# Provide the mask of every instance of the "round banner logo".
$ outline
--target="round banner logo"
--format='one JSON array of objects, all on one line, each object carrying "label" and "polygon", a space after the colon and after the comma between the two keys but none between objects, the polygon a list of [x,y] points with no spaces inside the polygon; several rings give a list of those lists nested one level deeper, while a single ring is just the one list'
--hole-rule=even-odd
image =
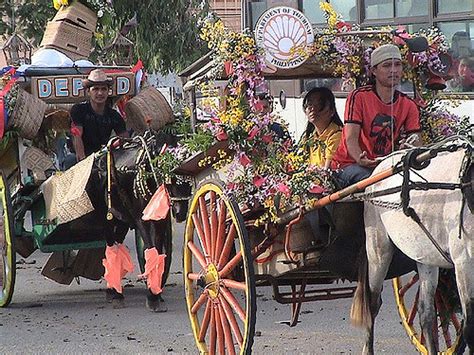
[{"label": "round banner logo", "polygon": [[265,49],[267,61],[279,68],[294,68],[302,64],[307,59],[303,56],[300,56],[295,53],[291,53],[292,49],[298,47],[302,47],[313,44],[314,38],[313,30],[310,22],[299,10],[289,7],[275,7],[263,13],[256,23],[255,32],[256,41],[259,46]]}]

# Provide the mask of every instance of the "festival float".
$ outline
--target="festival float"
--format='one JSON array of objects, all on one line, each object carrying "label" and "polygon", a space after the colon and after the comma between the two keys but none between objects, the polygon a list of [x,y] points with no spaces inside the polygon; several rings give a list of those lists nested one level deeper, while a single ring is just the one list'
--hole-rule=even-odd
[{"label": "festival float", "polygon": [[[400,174],[398,165],[342,190],[335,188],[330,172],[322,168],[310,165],[304,149],[289,138],[281,140],[272,128],[275,124],[285,127],[285,122],[274,112],[262,112],[258,95],[268,91],[266,81],[302,78],[343,78],[344,85],[354,88],[369,82],[369,53],[382,44],[391,43],[398,45],[402,53],[405,79],[412,81],[414,99],[420,108],[424,144],[427,150],[419,156],[420,162],[441,146],[447,137],[463,134],[472,150],[472,130],[468,118],[450,114],[450,106],[457,104],[456,100],[447,100],[442,93],[449,72],[450,60],[445,36],[434,27],[410,35],[402,28],[362,29],[344,22],[328,3],[321,2],[321,8],[326,12],[327,28],[314,30],[306,25],[310,22],[299,11],[288,7],[272,8],[262,14],[256,25],[255,33],[246,32],[238,33],[227,30],[219,20],[211,18],[203,24],[202,35],[212,52],[180,73],[191,108],[183,110],[191,120],[196,141],[185,142],[160,158],[180,165],[169,173],[192,177],[195,186],[186,223],[184,254],[184,273],[188,311],[197,347],[202,352],[250,353],[255,330],[257,286],[272,286],[276,302],[292,305],[289,326],[296,326],[303,302],[353,297],[354,287],[346,281],[356,280],[365,242],[362,202],[372,200],[361,191],[394,174]],[[420,297],[418,276],[413,262],[397,250],[386,277],[394,279],[394,291],[402,323],[415,347],[421,352],[427,352],[427,344],[416,321]],[[460,334],[462,316],[457,296],[447,290],[454,286],[453,271],[442,271],[436,296],[437,322],[435,335],[440,353],[452,354],[464,347]],[[332,208],[323,223],[327,228],[324,246],[315,245],[305,214],[328,205]],[[188,147],[201,143],[201,150],[195,154]],[[279,34],[297,34],[293,38]]]},{"label": "festival float", "polygon": [[[112,83],[109,96],[113,104],[127,119],[126,123],[137,135],[151,129],[157,130],[174,120],[172,109],[162,94],[156,89],[145,85],[143,63],[133,63],[133,43],[119,33],[111,44],[104,48],[110,56],[97,64],[93,64],[92,40],[99,35],[102,19],[113,14],[113,8],[104,1],[54,1],[57,12],[47,25],[40,45],[30,58],[22,48],[30,49],[20,37],[6,43],[3,49],[11,63],[1,71],[0,90],[0,186],[2,206],[1,263],[1,284],[0,307],[7,306],[11,301],[15,283],[16,253],[27,259],[36,249],[51,255],[41,271],[43,275],[62,284],[69,284],[78,276],[98,281],[104,274],[103,262],[105,243],[104,235],[109,234],[112,187],[110,174],[100,173],[112,169],[108,156],[114,148],[106,148],[69,168],[64,164],[66,157],[74,157],[71,139],[73,131],[69,112],[73,104],[86,100],[83,82],[94,68],[102,68]],[[158,248],[169,256],[163,271],[165,284],[171,261],[171,220],[168,216],[163,222],[166,235]],[[137,231],[136,239],[141,271],[146,273],[143,245],[144,236]],[[108,201],[103,201],[104,211],[98,212],[97,196],[108,196]],[[103,191],[92,191],[97,168],[99,172],[97,186],[106,186]],[[130,146],[138,144],[133,140],[126,143]],[[100,178],[110,182],[100,185]],[[129,231],[127,224],[120,233]],[[103,168],[98,168],[98,161],[102,161]],[[138,187],[132,190],[138,195]]]}]

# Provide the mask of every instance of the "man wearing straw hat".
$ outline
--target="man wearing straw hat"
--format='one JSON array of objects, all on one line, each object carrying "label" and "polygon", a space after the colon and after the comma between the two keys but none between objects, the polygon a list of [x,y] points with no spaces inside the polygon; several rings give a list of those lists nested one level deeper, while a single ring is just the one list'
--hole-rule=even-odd
[{"label": "man wearing straw hat", "polygon": [[[346,101],[345,120],[340,144],[335,153],[330,166],[334,169],[339,169],[336,176],[341,188],[348,186],[368,177],[381,159],[396,149],[421,144],[419,113],[416,104],[408,96],[397,90],[401,80],[402,72],[401,54],[399,48],[392,44],[386,44],[375,49],[371,55],[371,73],[375,79],[375,84],[361,87],[351,92]],[[401,139],[403,135],[411,135],[407,141]]]},{"label": "man wearing straw hat", "polygon": [[124,120],[117,111],[113,110],[108,104],[109,90],[112,84],[112,80],[108,79],[106,73],[100,69],[96,69],[91,71],[87,79],[82,80],[83,86],[90,100],[73,106],[70,113],[72,121],[72,126],[71,131],[73,135],[73,139],[76,156],[78,161],[95,152],[100,150],[103,145],[107,144],[113,130],[116,135],[124,137],[128,135],[126,129]]},{"label": "man wearing straw hat", "polygon": [[[124,121],[118,112],[112,109],[107,102],[109,90],[113,82],[108,79],[106,73],[100,69],[96,69],[91,71],[87,79],[83,80],[82,84],[89,97],[88,101],[73,106],[70,113],[72,121],[71,134],[72,132],[76,156],[78,161],[95,152],[100,150],[102,146],[107,144],[113,131],[119,136],[128,136]],[[110,244],[108,240],[105,252],[105,258],[102,260],[105,270],[104,278],[107,283],[106,297],[109,302],[115,300],[119,301],[123,300],[121,281],[124,275],[133,270],[133,264],[130,257],[128,249],[121,243],[116,243]]]}]

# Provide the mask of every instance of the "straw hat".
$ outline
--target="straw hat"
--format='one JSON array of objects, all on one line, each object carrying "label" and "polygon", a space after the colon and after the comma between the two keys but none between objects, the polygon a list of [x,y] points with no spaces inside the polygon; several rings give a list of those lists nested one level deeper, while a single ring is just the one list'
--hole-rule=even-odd
[{"label": "straw hat", "polygon": [[84,88],[89,88],[95,85],[104,85],[111,86],[112,84],[112,80],[108,78],[107,77],[106,73],[101,69],[93,69],[89,74],[87,78],[82,80],[82,84]]}]

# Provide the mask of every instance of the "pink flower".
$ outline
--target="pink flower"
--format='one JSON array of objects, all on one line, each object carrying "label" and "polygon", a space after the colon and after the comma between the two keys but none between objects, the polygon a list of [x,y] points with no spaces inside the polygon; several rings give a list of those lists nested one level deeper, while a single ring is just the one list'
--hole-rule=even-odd
[{"label": "pink flower", "polygon": [[260,176],[254,176],[253,179],[253,183],[256,187],[260,187],[265,183],[266,179],[264,177]]},{"label": "pink flower", "polygon": [[224,61],[224,66],[226,74],[226,75],[230,76],[229,75],[233,74],[234,70],[233,67],[233,63],[230,61],[226,61],[225,63]]},{"label": "pink flower", "polygon": [[228,135],[227,134],[223,129],[218,129],[220,130],[216,133],[216,137],[218,141],[223,141],[228,139]]},{"label": "pink flower", "polygon": [[272,139],[272,134],[267,134],[262,136],[262,141],[267,144],[271,142],[272,142],[273,138]]},{"label": "pink flower", "polygon": [[336,24],[336,28],[340,31],[338,32],[343,32],[350,31],[352,28],[351,24],[348,23],[343,21],[338,21]]},{"label": "pink flower", "polygon": [[242,166],[246,166],[251,163],[251,161],[245,153],[242,153],[242,154],[239,159],[240,163]]},{"label": "pink flower", "polygon": [[248,140],[252,140],[258,133],[259,132],[259,128],[256,126],[255,126],[249,131],[248,136]]},{"label": "pink flower", "polygon": [[319,185],[313,185],[308,191],[311,193],[316,194],[320,194],[326,191],[324,188]]},{"label": "pink flower", "polygon": [[81,136],[81,132],[79,128],[77,126],[73,125],[72,124],[70,131],[73,136]]},{"label": "pink flower", "polygon": [[263,111],[263,102],[259,100],[257,100],[254,105],[254,108],[256,112],[260,112]]},{"label": "pink flower", "polygon": [[285,196],[289,197],[291,194],[291,192],[289,188],[286,184],[282,183],[280,183],[277,185],[277,189],[280,193],[281,191]]}]

